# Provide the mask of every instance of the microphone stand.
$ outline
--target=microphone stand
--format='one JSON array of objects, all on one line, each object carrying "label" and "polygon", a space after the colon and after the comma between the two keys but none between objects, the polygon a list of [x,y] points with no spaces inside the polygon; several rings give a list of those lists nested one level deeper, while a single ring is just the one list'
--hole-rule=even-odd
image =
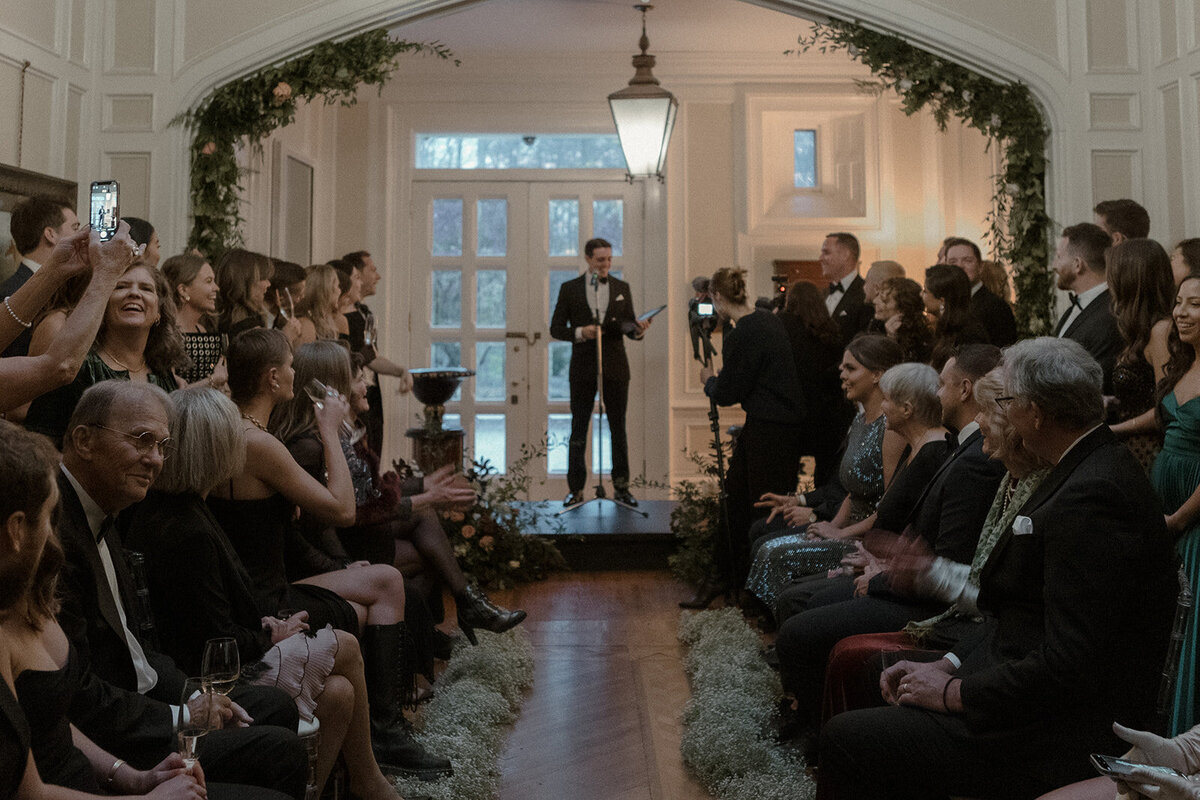
[{"label": "microphone stand", "polygon": [[597,329],[596,341],[597,355],[597,388],[599,415],[594,428],[598,466],[596,473],[597,481],[594,498],[560,510],[554,515],[558,517],[597,501],[607,500],[647,518],[649,514],[614,498],[608,498],[603,479],[602,426],[607,417],[604,402],[603,339],[602,313],[599,307],[598,274],[592,270],[590,282],[596,297],[596,305],[593,311],[593,321]]}]

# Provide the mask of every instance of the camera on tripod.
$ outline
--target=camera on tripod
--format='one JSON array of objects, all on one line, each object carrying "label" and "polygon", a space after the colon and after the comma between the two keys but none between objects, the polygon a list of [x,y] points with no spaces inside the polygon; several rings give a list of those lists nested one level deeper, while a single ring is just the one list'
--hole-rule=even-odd
[{"label": "camera on tripod", "polygon": [[688,311],[689,331],[695,360],[703,364],[708,364],[716,353],[710,338],[718,323],[718,316],[709,293],[709,277],[698,277],[692,280],[694,295],[688,302]]}]

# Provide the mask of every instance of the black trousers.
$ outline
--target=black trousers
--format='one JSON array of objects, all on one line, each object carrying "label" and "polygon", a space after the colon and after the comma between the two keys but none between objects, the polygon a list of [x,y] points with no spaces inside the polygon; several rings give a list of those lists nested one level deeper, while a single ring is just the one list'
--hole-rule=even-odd
[{"label": "black trousers", "polygon": [[269,789],[302,800],[307,778],[307,754],[296,733],[298,714],[294,700],[283,691],[271,687],[245,686],[234,689],[230,697],[247,711],[254,720],[255,725],[245,728],[228,728],[211,732],[203,737],[199,743],[198,756],[204,768],[206,779],[218,783],[242,786],[222,786],[215,796],[210,790],[210,797],[227,798],[268,797],[261,789]]},{"label": "black trousers", "polygon": [[[570,379],[572,424],[569,442],[568,461],[568,488],[573,493],[582,491],[587,479],[586,449],[590,424],[597,388],[597,375],[593,372],[589,374],[573,373]],[[610,379],[606,376],[604,382],[603,400],[611,438],[611,478],[614,489],[626,489],[629,484],[630,473],[626,429],[626,416],[629,380]]]}]

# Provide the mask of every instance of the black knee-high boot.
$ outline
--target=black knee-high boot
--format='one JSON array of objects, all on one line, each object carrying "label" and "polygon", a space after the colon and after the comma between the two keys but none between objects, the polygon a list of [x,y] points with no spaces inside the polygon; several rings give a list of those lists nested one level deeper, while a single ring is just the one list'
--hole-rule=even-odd
[{"label": "black knee-high boot", "polygon": [[478,628],[495,633],[502,633],[521,623],[526,617],[526,612],[522,610],[509,611],[494,604],[481,589],[469,583],[463,591],[455,596],[458,625],[473,646],[478,642],[473,629]]},{"label": "black knee-high boot", "polygon": [[413,682],[411,648],[405,621],[388,625],[369,625],[365,627],[362,646],[370,712],[371,737],[376,759],[382,769],[395,771],[425,780],[434,780],[452,774],[450,760],[429,753],[415,740],[402,710],[406,687]]}]

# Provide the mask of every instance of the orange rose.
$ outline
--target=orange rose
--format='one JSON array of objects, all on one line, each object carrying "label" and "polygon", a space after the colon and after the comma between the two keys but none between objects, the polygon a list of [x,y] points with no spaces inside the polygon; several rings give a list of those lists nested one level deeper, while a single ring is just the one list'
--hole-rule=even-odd
[{"label": "orange rose", "polygon": [[203,147],[201,151],[202,155],[208,156],[214,154],[216,150],[216,145],[214,141],[208,141]]},{"label": "orange rose", "polygon": [[275,105],[281,105],[291,98],[292,94],[292,88],[285,82],[281,81],[273,88],[273,94]]},{"label": "orange rose", "polygon": [[470,539],[475,535],[476,531],[475,527],[471,525],[464,525],[461,529],[461,535],[466,539]]},{"label": "orange rose", "polygon": [[492,551],[494,544],[494,537],[487,535],[483,535],[478,542],[479,546],[486,551]]}]

